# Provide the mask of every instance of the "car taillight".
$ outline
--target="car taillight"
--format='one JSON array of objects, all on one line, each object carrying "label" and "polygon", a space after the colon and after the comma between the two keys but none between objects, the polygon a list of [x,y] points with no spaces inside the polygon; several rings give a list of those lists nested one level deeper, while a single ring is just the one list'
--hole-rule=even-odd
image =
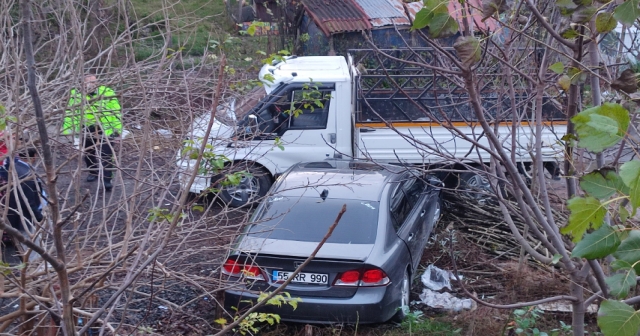
[{"label": "car taillight", "polygon": [[260,277],[261,279],[265,279],[262,276],[262,272],[260,268],[256,266],[245,266],[242,272],[243,272],[246,277],[254,278],[256,277]]},{"label": "car taillight", "polygon": [[381,270],[377,269],[370,269],[365,271],[364,272],[361,281],[361,286],[376,286],[385,285],[389,283],[389,279],[385,273]]},{"label": "car taillight", "polygon": [[387,285],[390,281],[385,272],[379,269],[367,269],[365,270],[352,270],[341,273],[336,279],[334,283],[335,286],[382,286]]},{"label": "car taillight", "polygon": [[224,263],[223,268],[223,273],[229,275],[235,275],[233,276],[239,275],[242,269],[241,265],[237,264],[236,260],[232,259],[229,259]]},{"label": "car taillight", "polygon": [[262,270],[257,265],[251,265],[241,264],[235,259],[230,258],[222,265],[222,273],[230,276],[239,277],[244,277],[248,279],[261,280],[265,280]]},{"label": "car taillight", "polygon": [[360,279],[360,271],[358,270],[350,270],[352,271],[347,271],[343,273],[336,279],[335,284],[335,285],[346,286],[357,286]]}]

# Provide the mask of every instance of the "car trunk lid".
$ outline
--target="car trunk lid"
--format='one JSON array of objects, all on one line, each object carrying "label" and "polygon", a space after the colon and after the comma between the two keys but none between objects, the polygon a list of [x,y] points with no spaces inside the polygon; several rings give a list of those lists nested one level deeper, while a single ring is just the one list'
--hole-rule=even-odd
[{"label": "car trunk lid", "polygon": [[[333,286],[336,279],[341,273],[351,270],[358,270],[364,267],[365,261],[371,252],[374,244],[339,244],[325,243],[316,256],[308,265],[303,268],[297,278],[287,286],[286,291],[293,296],[320,297],[333,297],[344,298],[353,296],[357,292],[357,287],[343,286]],[[275,240],[261,238],[245,237],[238,250],[244,255],[249,257],[266,272],[267,281],[253,284],[252,290],[271,291],[280,286],[311,254],[318,244],[314,242],[307,242]]]}]

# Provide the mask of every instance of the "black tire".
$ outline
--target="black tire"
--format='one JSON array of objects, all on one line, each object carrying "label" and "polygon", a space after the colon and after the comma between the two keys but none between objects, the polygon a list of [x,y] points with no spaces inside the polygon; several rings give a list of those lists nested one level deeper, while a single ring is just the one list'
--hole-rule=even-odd
[{"label": "black tire", "polygon": [[490,185],[488,181],[480,175],[476,173],[472,172],[467,172],[459,174],[459,186],[458,188],[463,195],[478,202],[480,204],[485,204],[491,201],[493,192]]},{"label": "black tire", "polygon": [[230,170],[226,172],[228,174],[245,171],[250,173],[251,177],[244,175],[237,186],[220,186],[220,197],[224,203],[234,207],[240,207],[251,204],[259,200],[266,195],[272,184],[272,180],[269,172],[262,168],[245,164],[240,164],[236,163]]},{"label": "black tire", "polygon": [[408,268],[404,273],[404,277],[402,281],[400,305],[397,309],[397,311],[391,319],[391,321],[399,323],[403,321],[410,312],[409,304],[410,304],[411,283],[411,279]]}]

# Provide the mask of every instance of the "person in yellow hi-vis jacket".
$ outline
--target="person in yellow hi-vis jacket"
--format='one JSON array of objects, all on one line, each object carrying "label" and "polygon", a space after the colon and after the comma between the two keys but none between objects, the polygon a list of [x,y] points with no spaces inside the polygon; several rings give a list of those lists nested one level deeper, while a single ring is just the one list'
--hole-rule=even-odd
[{"label": "person in yellow hi-vis jacket", "polygon": [[85,154],[84,160],[89,170],[88,182],[97,181],[101,169],[105,191],[111,191],[114,164],[112,140],[120,137],[122,132],[122,121],[121,106],[113,89],[103,85],[98,85],[96,77],[88,74],[84,79],[84,89],[86,93],[83,101],[82,89],[71,89],[69,102],[64,119],[62,133],[67,135],[80,136],[84,139],[81,143]]}]

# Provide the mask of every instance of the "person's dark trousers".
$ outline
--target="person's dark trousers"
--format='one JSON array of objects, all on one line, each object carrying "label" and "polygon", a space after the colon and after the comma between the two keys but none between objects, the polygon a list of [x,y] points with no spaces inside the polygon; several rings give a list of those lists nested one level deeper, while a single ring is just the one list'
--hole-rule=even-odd
[{"label": "person's dark trousers", "polygon": [[84,159],[90,174],[97,176],[99,175],[100,165],[101,163],[103,170],[103,178],[105,183],[110,183],[113,173],[113,150],[107,138],[102,135],[93,133],[85,134],[84,147],[85,154]]}]

